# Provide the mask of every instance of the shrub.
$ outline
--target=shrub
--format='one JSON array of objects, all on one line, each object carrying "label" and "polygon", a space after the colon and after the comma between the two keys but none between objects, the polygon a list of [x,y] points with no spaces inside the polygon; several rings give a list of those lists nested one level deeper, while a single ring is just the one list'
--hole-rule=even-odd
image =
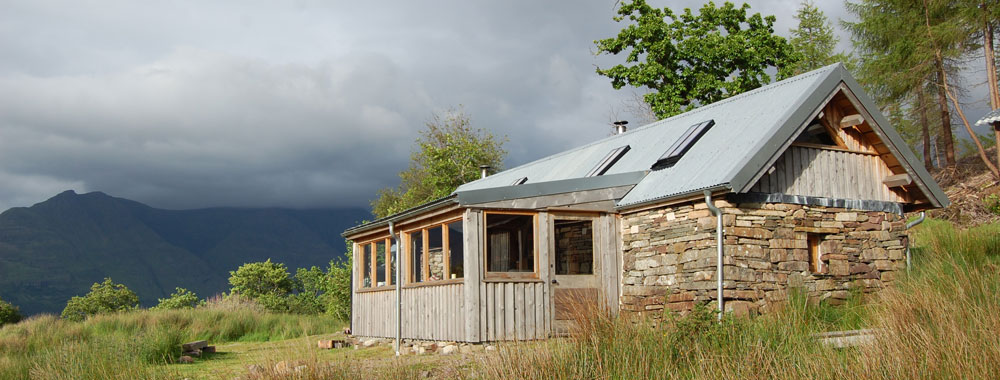
[{"label": "shrub", "polygon": [[1000,215],[1000,197],[996,194],[989,195],[983,200],[985,208],[993,214]]},{"label": "shrub", "polygon": [[237,293],[252,298],[257,298],[266,294],[284,296],[293,290],[293,281],[289,278],[289,274],[284,264],[280,263],[272,263],[269,258],[266,262],[247,263],[241,266],[235,271],[230,271],[230,275],[229,282],[231,286],[231,293]]},{"label": "shrub", "polygon": [[327,290],[324,296],[326,313],[340,320],[346,321],[350,319],[351,304],[352,248],[352,242],[347,241],[346,260],[339,262],[335,261],[331,261],[327,274]]},{"label": "shrub", "polygon": [[163,310],[178,309],[183,309],[192,308],[204,303],[202,300],[201,302],[195,293],[183,288],[177,287],[175,293],[171,294],[169,298],[163,299],[158,299],[158,305],[152,308],[155,309]]},{"label": "shrub", "polygon": [[61,314],[62,318],[74,321],[81,321],[92,315],[132,310],[138,307],[138,296],[124,285],[113,283],[111,278],[105,278],[103,282],[93,284],[89,293],[83,297],[73,296]]},{"label": "shrub", "polygon": [[22,318],[18,307],[0,299],[0,326],[10,323],[15,323],[19,322]]}]

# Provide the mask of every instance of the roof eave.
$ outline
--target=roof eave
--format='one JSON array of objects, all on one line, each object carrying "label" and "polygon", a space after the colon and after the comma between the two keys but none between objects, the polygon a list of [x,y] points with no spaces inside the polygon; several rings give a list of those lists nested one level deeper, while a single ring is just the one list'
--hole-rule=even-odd
[{"label": "roof eave", "polygon": [[350,228],[342,232],[341,236],[347,238],[347,237],[357,235],[374,230],[387,227],[389,223],[397,221],[428,212],[453,205],[458,204],[456,193],[448,196],[422,204],[406,210],[356,226]]}]

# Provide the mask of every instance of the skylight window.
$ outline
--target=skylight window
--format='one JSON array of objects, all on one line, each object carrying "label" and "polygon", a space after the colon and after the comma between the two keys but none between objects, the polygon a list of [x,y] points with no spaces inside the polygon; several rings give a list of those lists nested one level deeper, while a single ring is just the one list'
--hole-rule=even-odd
[{"label": "skylight window", "polygon": [[512,183],[511,186],[516,186],[524,184],[527,180],[529,178],[525,177],[520,177],[522,178],[519,178]]},{"label": "skylight window", "polygon": [[599,176],[604,174],[626,153],[630,150],[630,145],[625,145],[611,150],[587,175],[587,177]]},{"label": "skylight window", "polygon": [[667,168],[671,167],[676,164],[691,147],[715,124],[713,119],[712,119],[690,126],[675,143],[670,146],[667,150],[656,162],[651,168],[655,170]]}]

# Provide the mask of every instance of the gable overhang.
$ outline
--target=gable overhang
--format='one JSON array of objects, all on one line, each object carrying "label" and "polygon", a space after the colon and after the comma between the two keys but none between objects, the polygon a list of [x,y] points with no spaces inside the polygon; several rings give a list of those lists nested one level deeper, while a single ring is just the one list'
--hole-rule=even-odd
[{"label": "gable overhang", "polygon": [[746,193],[775,163],[784,151],[791,145],[793,141],[838,93],[843,93],[869,123],[870,127],[883,144],[912,178],[917,186],[928,200],[929,204],[907,204],[907,212],[921,209],[946,207],[950,202],[945,194],[916,158],[889,122],[879,111],[873,100],[867,95],[842,65],[838,65],[825,79],[817,83],[800,105],[790,110],[776,133],[757,147],[756,152],[746,163],[729,175],[731,188],[738,193]]}]

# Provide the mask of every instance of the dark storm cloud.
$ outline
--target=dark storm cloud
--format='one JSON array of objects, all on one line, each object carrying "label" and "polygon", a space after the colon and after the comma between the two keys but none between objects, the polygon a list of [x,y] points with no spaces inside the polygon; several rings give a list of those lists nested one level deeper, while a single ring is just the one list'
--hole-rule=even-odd
[{"label": "dark storm cloud", "polygon": [[[66,189],[101,191],[167,208],[219,206],[365,206],[377,188],[396,185],[398,172],[406,167],[413,140],[431,114],[462,104],[478,127],[509,137],[510,166],[606,136],[611,117],[631,118],[619,109],[631,91],[615,91],[593,68],[618,61],[613,57],[594,57],[592,40],[614,35],[621,25],[611,20],[615,2],[459,1],[437,2],[221,2],[3,1],[0,17],[0,208],[32,204]],[[753,11],[777,15],[776,32],[787,36],[798,1],[753,2]],[[842,5],[824,2],[819,5],[834,19],[844,16]],[[671,8],[700,7],[701,1],[671,2]]]}]

